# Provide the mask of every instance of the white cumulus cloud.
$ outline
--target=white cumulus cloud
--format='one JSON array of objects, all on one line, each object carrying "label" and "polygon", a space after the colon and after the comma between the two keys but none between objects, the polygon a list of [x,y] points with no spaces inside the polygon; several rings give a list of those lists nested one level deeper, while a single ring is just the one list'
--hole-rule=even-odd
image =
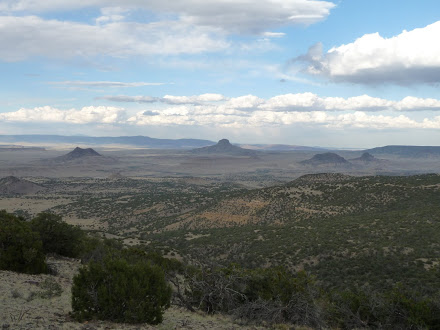
[{"label": "white cumulus cloud", "polygon": [[60,123],[83,124],[93,123],[108,124],[121,123],[125,117],[125,110],[120,108],[99,106],[97,107],[91,106],[80,109],[76,109],[62,110],[48,106],[44,107],[38,107],[31,109],[22,108],[14,112],[0,113],[0,120],[11,122],[39,122]]},{"label": "white cumulus cloud", "polygon": [[231,98],[226,105],[226,107],[240,109],[254,109],[256,108],[265,102],[265,100],[253,95],[244,95],[246,96],[234,97],[236,98]]},{"label": "white cumulus cloud", "polygon": [[[141,96],[136,97],[116,96],[118,102],[123,102],[125,97],[129,98],[125,102],[135,101],[145,104],[142,110],[135,112],[123,108],[103,106],[93,106],[76,109],[63,110],[49,106],[30,109],[23,108],[13,112],[0,113],[0,121],[9,122],[56,123],[83,124],[109,124],[147,126],[186,126],[244,128],[298,125],[338,128],[399,129],[440,129],[440,116],[432,116],[436,111],[440,111],[440,100],[419,98],[408,96],[399,101],[394,101],[363,95],[349,98],[331,97],[321,97],[312,93],[278,95],[267,100],[250,94],[230,99],[220,94],[205,94],[193,96],[167,96],[163,97]],[[415,111],[423,111],[429,115],[422,119],[410,118]],[[112,100],[109,96],[105,100]]]},{"label": "white cumulus cloud", "polygon": [[306,72],[315,75],[321,75],[336,81],[369,84],[393,83],[403,85],[408,85],[418,83],[440,83],[440,44],[437,39],[440,34],[440,21],[439,21],[425,27],[403,32],[395,37],[385,38],[378,33],[367,34],[350,43],[332,48],[323,55],[322,45],[318,44],[310,48],[309,53],[292,60],[294,62],[302,61],[307,63]]},{"label": "white cumulus cloud", "polygon": [[395,103],[394,107],[396,110],[407,111],[429,110],[433,110],[437,111],[440,110],[440,100],[429,98],[425,99],[413,97],[412,96],[408,96],[396,103]]},{"label": "white cumulus cloud", "polygon": [[336,115],[322,111],[300,112],[294,112],[278,111],[274,112],[262,111],[255,111],[251,113],[241,113],[237,112],[229,114],[222,112],[204,112],[185,107],[186,108],[171,108],[163,110],[155,110],[153,116],[149,113],[140,112],[128,119],[128,123],[141,126],[167,126],[190,125],[198,126],[248,128],[257,127],[285,126],[294,125],[319,126],[331,128],[356,128],[379,129],[440,129],[440,115],[431,119],[426,118],[421,121],[417,121],[404,115],[391,116],[387,115],[373,115],[360,111]]},{"label": "white cumulus cloud", "polygon": [[[399,129],[440,129],[440,116],[416,121],[402,112],[440,110],[440,100],[407,97],[399,101],[394,101],[377,98],[366,95],[348,98],[328,97],[324,98],[312,93],[303,93],[301,94],[288,94],[276,96],[267,100],[251,95],[232,98],[220,103],[192,104],[163,108],[159,107],[147,112],[141,111],[127,119],[129,123],[142,126],[156,125],[160,126],[187,125],[240,128],[294,125],[305,125],[338,128]],[[393,115],[377,113],[381,111],[397,112]]]},{"label": "white cumulus cloud", "polygon": [[436,111],[440,110],[440,100],[431,98],[420,98],[408,96],[399,101],[395,101],[364,95],[346,98],[338,97],[321,97],[314,93],[306,92],[307,93],[288,94],[278,95],[266,100],[253,95],[247,95],[231,98],[225,96],[220,94],[206,94],[190,96],[181,96],[165,95],[164,97],[144,96],[127,96],[123,95],[113,96],[106,96],[98,98],[116,102],[161,103],[176,105],[201,105],[197,109],[205,109],[202,111],[217,111],[226,112],[237,111],[241,112],[246,111],[279,111],[298,112],[321,111],[365,111],[369,112],[374,111]]}]

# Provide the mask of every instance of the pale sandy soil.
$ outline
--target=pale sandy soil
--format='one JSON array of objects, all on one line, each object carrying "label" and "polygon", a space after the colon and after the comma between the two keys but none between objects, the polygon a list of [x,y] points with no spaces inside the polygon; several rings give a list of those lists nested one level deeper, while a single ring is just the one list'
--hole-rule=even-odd
[{"label": "pale sandy soil", "polygon": [[34,195],[32,199],[24,197],[8,197],[0,196],[0,209],[5,209],[11,212],[20,209],[29,211],[33,214],[37,214],[55,206],[68,204],[72,201],[68,199],[49,199],[41,195]]},{"label": "pale sandy soil", "polygon": [[[66,258],[49,258],[48,263],[54,266],[58,271],[58,275],[33,275],[21,274],[8,271],[0,271],[0,329],[7,329],[89,329],[196,329],[264,329],[260,327],[244,326],[236,323],[230,318],[222,315],[208,316],[203,314],[195,313],[176,307],[172,307],[165,312],[163,323],[157,326],[120,324],[100,321],[94,321],[82,323],[75,322],[68,316],[71,309],[71,292],[72,278],[80,266],[80,261]],[[35,294],[44,291],[42,285],[46,278],[57,283],[62,287],[62,295],[50,298],[42,298]]]}]

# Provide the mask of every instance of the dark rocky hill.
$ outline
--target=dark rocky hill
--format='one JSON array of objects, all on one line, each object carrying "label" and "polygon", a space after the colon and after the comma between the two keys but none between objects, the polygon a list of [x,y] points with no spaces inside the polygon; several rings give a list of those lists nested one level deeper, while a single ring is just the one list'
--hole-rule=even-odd
[{"label": "dark rocky hill", "polygon": [[102,155],[101,155],[93,149],[92,148],[88,148],[84,149],[77,146],[74,150],[65,155],[58,157],[57,156],[54,160],[62,162],[65,162],[84,158],[95,157],[102,157]]},{"label": "dark rocky hill", "polygon": [[314,155],[311,159],[300,162],[301,164],[306,165],[311,165],[315,166],[320,165],[350,165],[350,162],[349,162],[344,158],[334,153],[328,152],[326,153],[318,154]]},{"label": "dark rocky hill", "polygon": [[349,160],[351,161],[367,163],[375,163],[380,161],[382,160],[378,159],[369,153],[368,152],[364,152],[361,156],[361,157],[356,158],[352,159]]},{"label": "dark rocky hill", "polygon": [[12,176],[8,176],[0,179],[0,194],[4,195],[7,194],[32,194],[45,189],[45,188],[32,182]]},{"label": "dark rocky hill", "polygon": [[226,139],[221,139],[216,145],[199,148],[189,151],[193,154],[202,155],[223,155],[244,156],[256,156],[258,152],[242,148],[233,145]]},{"label": "dark rocky hill", "polygon": [[83,148],[77,147],[69,153],[58,157],[48,159],[44,159],[36,163],[46,166],[61,166],[59,165],[67,166],[65,165],[72,166],[85,165],[89,166],[96,165],[96,166],[103,165],[109,165],[117,163],[119,161],[116,159],[111,157],[107,157],[103,156],[91,148]]}]

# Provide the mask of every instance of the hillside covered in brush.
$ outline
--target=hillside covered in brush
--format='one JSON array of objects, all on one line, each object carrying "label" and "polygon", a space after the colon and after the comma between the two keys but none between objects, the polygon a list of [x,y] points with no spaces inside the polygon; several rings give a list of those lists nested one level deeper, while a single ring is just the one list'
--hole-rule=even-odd
[{"label": "hillside covered in brush", "polygon": [[52,207],[51,210],[81,224],[87,224],[87,229],[110,234],[131,244],[146,242],[164,251],[188,259],[200,257],[224,264],[235,262],[251,267],[284,265],[293,270],[305,269],[314,274],[320,274],[323,282],[332,287],[365,282],[379,286],[404,281],[429,287],[438,272],[440,249],[440,175],[434,174],[405,177],[376,176],[356,177],[339,174],[315,174],[301,177],[291,182],[268,188],[249,190],[239,185],[215,180],[203,180],[191,178],[179,179],[144,180],[125,178],[113,180],[101,179],[73,180],[68,186],[55,180],[45,182],[45,186],[64,200],[70,198],[71,202]]},{"label": "hillside covered in brush", "polygon": [[[178,258],[184,265],[174,264],[178,268],[164,269],[167,281],[173,284],[174,303],[189,309],[200,309],[208,313],[223,312],[245,320],[257,322],[300,324],[315,328],[330,326],[341,328],[407,328],[434,329],[439,320],[440,296],[440,175],[433,174],[404,177],[375,176],[357,177],[340,174],[316,174],[303,176],[291,182],[268,188],[248,190],[236,184],[191,178],[179,179],[168,178],[152,180],[123,178],[74,180],[67,185],[54,180],[44,182],[45,187],[53,192],[64,203],[51,208],[68,221],[81,220],[89,235],[100,237],[109,235],[117,240],[112,243],[111,256],[122,257],[133,263],[143,259],[144,253],[127,247],[135,245],[146,251],[157,251],[167,259]],[[47,231],[39,225],[39,215],[30,222],[43,240]],[[98,249],[87,258],[100,258],[106,255],[99,242]],[[102,258],[102,267],[120,267]],[[15,219],[15,225],[25,227],[24,219]],[[39,238],[29,231],[22,232],[30,237]],[[86,279],[95,273],[91,272],[83,273]],[[74,200],[66,204],[68,195]],[[5,214],[5,219],[12,219],[10,215]]]},{"label": "hillside covered in brush", "polygon": [[176,222],[158,231],[142,234],[143,239],[152,241],[161,246],[171,248],[186,256],[207,258],[225,263],[233,261],[251,267],[283,265],[295,270],[305,269],[319,277],[324,285],[330,287],[343,287],[347,285],[370,285],[376,287],[387,287],[394,283],[401,282],[431,291],[439,282],[440,242],[440,175],[427,175],[408,177],[353,177],[342,175],[321,174],[305,176],[285,185],[239,193],[234,196],[220,198],[210,205],[177,217]]}]

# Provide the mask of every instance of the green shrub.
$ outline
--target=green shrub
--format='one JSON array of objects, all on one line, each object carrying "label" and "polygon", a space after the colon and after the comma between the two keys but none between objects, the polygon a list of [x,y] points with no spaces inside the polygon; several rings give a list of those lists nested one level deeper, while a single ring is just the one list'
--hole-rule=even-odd
[{"label": "green shrub", "polygon": [[367,328],[418,329],[440,329],[440,306],[438,300],[423,296],[418,292],[414,291],[410,288],[398,283],[394,287],[383,292],[372,291],[370,287],[354,288],[340,292],[336,291],[332,292],[330,297],[331,301],[327,309],[329,323],[336,328],[350,329]]},{"label": "green shrub", "polygon": [[171,295],[171,289],[165,280],[163,272],[158,266],[154,266],[141,262],[130,264],[124,259],[120,258],[116,259],[107,258],[101,263],[92,262],[80,270],[79,274],[75,276],[72,288],[72,302],[73,316],[79,321],[94,319],[109,320],[114,322],[159,324],[162,320],[162,315],[165,309],[169,307]]},{"label": "green shrub", "polygon": [[362,288],[353,288],[342,291],[335,291],[331,293],[331,303],[328,304],[327,309],[328,316],[330,321],[334,327],[346,329],[371,328],[383,328],[385,323],[387,325],[387,307],[381,294],[374,292],[368,287]]},{"label": "green shrub", "polygon": [[434,328],[429,326],[433,318],[434,318],[433,307],[430,300],[421,296],[417,293],[404,286],[399,282],[391,291],[386,293],[385,297],[389,311],[389,323],[399,325],[403,328]]},{"label": "green shrub", "polygon": [[28,223],[21,219],[3,210],[0,213],[0,269],[33,274],[46,273],[48,269],[46,263],[41,240],[38,234],[32,231]]},{"label": "green shrub", "polygon": [[82,251],[85,234],[81,229],[72,225],[63,222],[61,216],[50,213],[40,213],[30,223],[32,230],[39,233],[42,241],[45,253],[54,253],[68,257],[78,257]]},{"label": "green shrub", "polygon": [[120,257],[124,248],[123,243],[118,241],[114,239],[101,238],[96,236],[86,236],[83,241],[83,250],[81,256],[81,260],[84,265],[90,262],[96,262],[100,263],[108,257],[113,257],[111,258]]}]

